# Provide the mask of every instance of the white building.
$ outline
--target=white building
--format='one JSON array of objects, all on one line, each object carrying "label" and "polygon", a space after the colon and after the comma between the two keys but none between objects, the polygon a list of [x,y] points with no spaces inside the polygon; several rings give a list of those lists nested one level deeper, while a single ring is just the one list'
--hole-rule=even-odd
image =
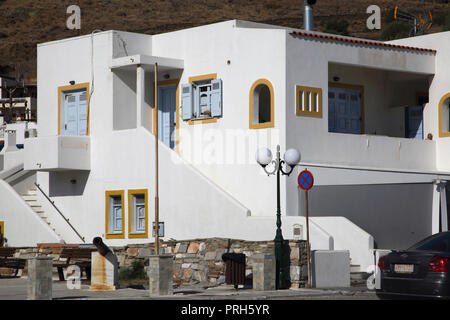
[{"label": "white building", "polygon": [[[294,239],[294,228],[302,228],[301,236],[305,239],[304,196],[297,186],[297,174],[307,167],[314,175],[315,187],[310,191],[311,239],[313,249],[349,249],[353,264],[364,270],[373,262],[372,248],[404,248],[432,233],[448,229],[445,181],[450,177],[450,128],[449,124],[450,78],[446,71],[449,59],[450,32],[415,37],[386,43],[234,20],[157,35],[107,31],[38,45],[38,137],[25,139],[24,172],[32,173],[19,186],[0,180],[0,216],[9,246],[22,246],[45,242],[79,243],[102,235],[108,245],[154,242],[151,230],[155,207],[154,64],[158,63],[159,147],[159,220],[164,222],[164,239],[186,239],[204,237],[223,237],[253,240],[269,240],[275,238],[276,188],[275,177],[267,177],[253,158],[258,147],[268,147],[274,152],[278,143],[282,149],[295,148],[301,152],[301,162],[290,176],[282,178],[281,199],[283,237]],[[6,179],[22,171],[8,172],[5,168],[0,177]]]}]

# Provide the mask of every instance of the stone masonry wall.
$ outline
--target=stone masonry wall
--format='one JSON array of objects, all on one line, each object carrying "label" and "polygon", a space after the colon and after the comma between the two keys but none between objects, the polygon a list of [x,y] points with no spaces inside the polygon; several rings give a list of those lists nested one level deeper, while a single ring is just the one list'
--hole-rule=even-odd
[{"label": "stone masonry wall", "polygon": [[[225,283],[225,264],[222,258],[222,254],[227,252],[230,239],[214,238],[208,239],[199,239],[180,241],[168,241],[160,243],[160,254],[174,254],[174,284],[203,284],[213,286]],[[306,254],[306,241],[289,241],[290,279],[292,288],[304,287],[307,277]],[[252,270],[252,256],[260,254],[274,254],[274,241],[247,241],[231,239],[229,252],[246,254],[246,276],[251,278]],[[118,257],[119,267],[130,267],[133,261],[139,260],[148,266],[148,256],[154,254],[154,243],[136,245],[130,245],[123,247],[110,247]],[[36,256],[51,256],[55,260],[61,261],[60,255],[62,248],[17,248],[15,257],[22,258],[28,258]],[[22,274],[27,274],[25,269]]]}]

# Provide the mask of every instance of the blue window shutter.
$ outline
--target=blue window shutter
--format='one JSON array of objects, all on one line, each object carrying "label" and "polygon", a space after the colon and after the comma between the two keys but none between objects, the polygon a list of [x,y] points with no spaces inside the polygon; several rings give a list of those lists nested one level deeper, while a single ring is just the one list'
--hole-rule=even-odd
[{"label": "blue window shutter", "polygon": [[211,116],[214,117],[218,117],[222,116],[222,81],[223,80],[220,79],[216,80],[212,80],[211,83]]},{"label": "blue window shutter", "polygon": [[193,88],[192,84],[183,84],[182,87],[182,116],[183,120],[189,120],[192,118],[193,114]]}]

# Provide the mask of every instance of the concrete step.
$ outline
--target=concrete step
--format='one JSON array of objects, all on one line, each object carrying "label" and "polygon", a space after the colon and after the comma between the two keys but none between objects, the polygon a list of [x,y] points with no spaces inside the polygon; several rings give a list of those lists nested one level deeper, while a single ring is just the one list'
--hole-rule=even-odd
[{"label": "concrete step", "polygon": [[360,265],[352,264],[350,266],[350,272],[360,272],[361,267]]},{"label": "concrete step", "polygon": [[37,195],[34,195],[24,194],[20,196],[26,201],[37,201]]},{"label": "concrete step", "polygon": [[351,272],[350,275],[351,280],[354,281],[366,281],[370,274],[369,274],[365,272]]}]

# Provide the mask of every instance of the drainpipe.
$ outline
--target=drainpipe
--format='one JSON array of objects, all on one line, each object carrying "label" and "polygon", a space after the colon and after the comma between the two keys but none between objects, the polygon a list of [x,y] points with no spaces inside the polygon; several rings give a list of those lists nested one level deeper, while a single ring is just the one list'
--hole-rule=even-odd
[{"label": "drainpipe", "polygon": [[159,165],[158,160],[158,151],[159,153],[158,146],[159,142],[158,127],[158,84],[158,65],[156,62],[154,65],[154,92],[155,116],[155,254],[159,256],[159,186],[158,182],[159,174],[158,170]]}]

